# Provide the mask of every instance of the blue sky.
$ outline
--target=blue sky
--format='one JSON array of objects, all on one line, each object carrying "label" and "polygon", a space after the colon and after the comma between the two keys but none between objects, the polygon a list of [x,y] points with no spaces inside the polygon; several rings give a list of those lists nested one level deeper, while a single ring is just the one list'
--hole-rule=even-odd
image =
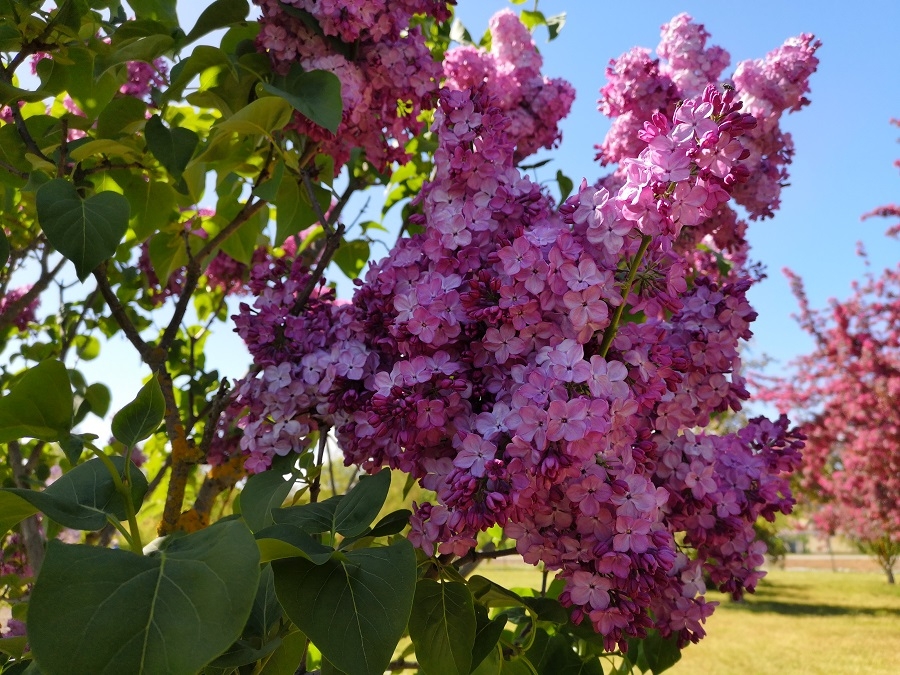
[{"label": "blue sky", "polygon": [[[571,115],[563,122],[562,147],[536,157],[555,159],[537,178],[550,179],[559,168],[577,182],[582,176],[593,180],[603,172],[594,161],[594,145],[603,139],[609,122],[595,109],[607,62],[635,45],[654,48],[658,42],[660,26],[682,10],[704,24],[712,36],[710,42],[730,51],[733,65],[744,59],[761,57],[792,35],[810,31],[822,40],[819,71],[812,77],[811,106],[784,119],[782,126],[793,134],[796,150],[790,186],[783,193],[782,207],[774,219],[751,224],[749,235],[753,258],[765,263],[770,276],[751,291],[751,300],[759,313],[749,357],[772,356],[783,365],[813,345],[790,317],[797,307],[781,269],[788,266],[805,279],[813,306],[823,307],[831,297],[847,297],[851,281],[862,276],[865,267],[855,253],[857,240],[865,242],[875,270],[895,265],[900,257],[900,244],[883,236],[887,222],[859,220],[861,214],[888,202],[899,201],[900,177],[892,162],[900,156],[900,129],[889,124],[891,117],[900,117],[900,77],[896,69],[896,28],[900,23],[900,2],[885,0],[861,3],[851,18],[847,3],[825,0],[814,3],[758,0],[740,11],[736,3],[646,1],[642,3],[601,2],[597,0],[540,0],[538,7],[546,16],[567,12],[567,22],[559,38],[548,44],[546,31],[540,28],[535,36],[544,58],[544,74],[569,79],[578,93]],[[86,374],[102,381],[110,371],[110,358],[116,362],[113,410],[125,404],[138,391],[140,378],[149,374],[125,341],[114,341],[97,361],[81,365]],[[241,376],[249,359],[239,339],[223,326],[209,344],[211,360],[229,377]],[[507,0],[459,0],[457,15],[475,37],[482,34],[492,13],[510,5]],[[181,2],[182,25],[190,27],[207,2]],[[378,218],[381,198],[375,194],[363,219]],[[339,283],[343,295],[349,293],[351,285]],[[346,212],[348,221],[356,216],[352,208]],[[518,8],[534,8],[532,0]],[[354,202],[361,209],[365,200]]]}]

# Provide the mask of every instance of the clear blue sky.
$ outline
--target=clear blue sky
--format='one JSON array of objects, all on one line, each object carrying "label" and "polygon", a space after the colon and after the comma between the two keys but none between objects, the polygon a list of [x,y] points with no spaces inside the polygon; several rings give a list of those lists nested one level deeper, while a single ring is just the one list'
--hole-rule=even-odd
[{"label": "clear blue sky", "polygon": [[[785,363],[812,346],[790,317],[797,307],[780,269],[790,267],[805,279],[813,306],[824,306],[830,297],[847,297],[852,279],[861,277],[865,267],[855,253],[856,241],[864,241],[877,271],[900,261],[900,244],[882,236],[887,223],[858,220],[861,214],[877,206],[900,199],[900,176],[892,161],[900,156],[900,129],[889,124],[891,117],[900,117],[900,76],[897,69],[897,29],[900,24],[900,0],[884,0],[852,4],[827,0],[813,3],[763,0],[743,5],[694,1],[677,3],[648,0],[642,3],[603,2],[599,0],[540,0],[538,8],[548,16],[566,12],[569,18],[559,38],[548,44],[544,28],[535,35],[545,60],[544,74],[569,79],[578,93],[571,115],[563,123],[563,143],[558,150],[542,155],[555,158],[538,177],[550,179],[559,168],[575,180],[601,176],[601,168],[593,161],[594,145],[603,139],[609,122],[595,110],[599,89],[605,82],[604,71],[610,59],[637,45],[653,49],[659,41],[659,27],[680,11],[688,12],[712,34],[711,41],[730,51],[733,65],[746,58],[759,58],[791,36],[809,31],[822,40],[819,71],[812,78],[811,106],[784,119],[783,126],[793,134],[796,148],[790,187],[784,190],[782,207],[774,219],[750,224],[752,256],[766,265],[770,276],[753,290],[750,298],[759,313],[750,359],[766,354]],[[139,378],[148,374],[125,342],[107,346],[99,360],[81,366],[90,379],[108,380],[110,356],[117,361],[113,411],[124,404],[137,392]],[[211,343],[211,358],[229,378],[241,375],[248,357],[237,337],[226,326]],[[475,37],[482,34],[492,13],[511,5],[505,0],[459,0],[457,15]],[[189,27],[208,2],[180,2],[182,25]],[[380,197],[374,196],[365,218],[378,218]],[[349,292],[350,284],[340,283],[341,291]],[[533,8],[531,0],[518,8]]]}]

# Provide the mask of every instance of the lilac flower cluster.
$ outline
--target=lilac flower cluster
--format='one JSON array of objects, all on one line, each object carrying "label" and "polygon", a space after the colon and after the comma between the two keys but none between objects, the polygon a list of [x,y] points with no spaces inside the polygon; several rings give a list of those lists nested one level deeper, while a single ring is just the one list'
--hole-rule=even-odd
[{"label": "lilac flower cluster", "polygon": [[516,162],[544,148],[549,149],[557,146],[561,139],[558,123],[568,114],[575,97],[574,87],[561,78],[549,78],[541,75],[542,59],[528,30],[511,10],[506,9],[495,14],[490,21],[491,46],[489,51],[472,46],[461,46],[448,51],[444,61],[445,87],[457,90],[467,90],[484,86],[510,120],[506,133],[514,140]]},{"label": "lilac flower cluster", "polygon": [[[604,164],[620,163],[616,174],[603,184],[620,184],[627,167],[622,163],[642,149],[640,133],[644,123],[657,111],[672,116],[681,101],[696,96],[708,84],[717,82],[731,59],[726,51],[716,46],[707,46],[709,33],[686,14],[680,14],[662,27],[657,60],[645,48],[634,48],[611,62],[606,72],[609,82],[601,90],[599,111],[615,119],[596,156]],[[744,111],[753,115],[760,123],[743,135],[741,143],[747,155],[742,161],[751,178],[733,186],[732,197],[746,209],[751,219],[770,217],[779,205],[781,188],[786,183],[793,150],[791,136],[780,129],[780,118],[785,111],[796,111],[808,103],[809,79],[819,63],[814,54],[821,44],[810,35],[804,34],[791,39],[762,58],[739,63],[733,75],[733,83]],[[721,276],[717,268],[724,258],[735,271],[732,280],[747,270],[746,224],[738,218],[731,207],[723,204],[699,227],[688,233],[678,245],[680,254],[687,256],[689,264],[702,273]],[[698,251],[698,244],[703,244],[704,251]]]},{"label": "lilac flower cluster", "polygon": [[[21,331],[25,331],[29,325],[36,321],[36,311],[40,304],[40,297],[38,294],[30,303],[18,311],[11,324]],[[15,289],[7,290],[0,299],[0,317],[9,312],[9,306],[18,301],[30,291],[32,285],[27,285]]]},{"label": "lilac flower cluster", "polygon": [[[542,562],[568,581],[562,599],[578,622],[587,619],[612,648],[652,625],[684,642],[699,639],[711,606],[703,601],[702,571],[716,572],[716,584],[737,594],[756,583],[757,548],[746,534],[758,514],[768,515],[790,504],[785,476],[797,451],[781,426],[762,444],[769,422],[757,421],[742,435],[707,440],[688,431],[722,410],[737,410],[747,393],[739,374],[738,340],[749,338],[754,312],[745,299],[746,281],[721,286],[701,276],[687,289],[686,268],[673,248],[684,229],[696,226],[728,200],[731,189],[746,177],[741,139],[755,122],[741,111],[734,91],[710,87],[678,108],[671,119],[657,112],[640,133],[644,148],[625,163],[624,184],[615,192],[585,185],[556,212],[550,197],[515,168],[516,142],[510,119],[486,89],[441,92],[434,127],[439,139],[433,179],[419,196],[421,233],[400,241],[387,258],[372,266],[350,305],[337,305],[326,290],[296,308],[297,293],[309,277],[305,266],[283,259],[255,267],[251,275],[255,306],[242,305],[237,324],[259,371],[238,386],[232,417],[244,431],[238,443],[250,472],[265,469],[273,457],[301,449],[310,430],[335,426],[347,461],[371,470],[386,465],[411,474],[438,498],[415,508],[410,539],[425,551],[463,555],[475,545],[478,532],[501,523],[527,562]],[[679,531],[699,554],[694,563],[675,543]]]},{"label": "lilac flower cluster", "polygon": [[285,73],[296,63],[306,71],[327,70],[340,78],[343,103],[343,119],[336,135],[297,114],[289,126],[319,143],[322,151],[335,159],[336,170],[347,162],[353,149],[362,148],[368,160],[380,171],[394,162],[406,163],[405,143],[424,128],[418,118],[421,111],[432,107],[441,75],[441,65],[433,60],[420,27],[412,24],[414,15],[426,15],[442,21],[449,17],[448,3],[438,0],[406,0],[395,2],[384,0],[323,1],[303,0],[255,0],[262,10],[258,47],[269,54],[275,71]]},{"label": "lilac flower cluster", "polygon": [[333,289],[319,287],[302,307],[296,304],[296,296],[311,277],[301,258],[270,258],[253,266],[248,288],[256,298],[252,307],[241,302],[235,329],[248,346],[258,370],[236,383],[227,414],[220,419],[210,459],[211,463],[220,463],[237,452],[246,456],[244,465],[248,472],[257,473],[268,469],[274,457],[302,451],[308,446],[310,432],[329,428],[335,424],[328,398],[337,379],[356,381],[370,371],[375,357],[358,337],[360,327],[354,324],[350,305],[336,303]]}]

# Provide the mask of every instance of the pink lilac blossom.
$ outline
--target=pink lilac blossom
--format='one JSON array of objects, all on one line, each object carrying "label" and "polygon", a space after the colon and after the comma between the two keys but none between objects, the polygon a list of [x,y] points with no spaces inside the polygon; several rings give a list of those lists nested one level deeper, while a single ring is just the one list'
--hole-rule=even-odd
[{"label": "pink lilac blossom", "polygon": [[[721,125],[717,134],[707,137],[709,125],[698,125],[693,113],[679,103],[700,93],[709,84],[718,83],[730,60],[729,53],[717,46],[707,46],[710,34],[687,14],[680,14],[661,27],[661,42],[655,50],[659,58],[653,58],[646,48],[634,48],[611,62],[606,72],[609,82],[602,88],[598,109],[614,121],[596,156],[603,165],[619,163],[616,174],[622,177],[629,169],[627,161],[641,151],[640,137],[656,111],[678,121],[676,140],[689,133],[702,140],[699,156],[691,159],[702,172],[722,176],[739,157],[749,177],[730,187],[734,201],[746,209],[751,219],[771,217],[779,204],[781,190],[789,178],[788,171],[794,152],[791,136],[779,128],[782,114],[799,110],[808,103],[809,79],[819,63],[815,53],[821,43],[806,33],[790,39],[764,57],[739,63],[731,80],[746,113],[752,114],[759,124],[743,133],[738,144]],[[703,222],[685,233],[676,244],[678,251],[699,273],[731,280],[752,272],[747,258],[746,225],[729,206],[721,202]],[[675,208],[689,211],[698,207],[700,196],[680,185]],[[669,172],[683,168],[675,156],[657,171]]]},{"label": "pink lilac blossom", "polygon": [[262,12],[258,48],[269,55],[275,71],[284,74],[295,64],[306,70],[324,70],[335,74],[341,82],[344,118],[335,134],[296,114],[289,127],[319,143],[321,151],[334,157],[336,171],[348,161],[353,148],[361,148],[368,160],[379,170],[384,170],[393,162],[405,163],[409,158],[405,150],[406,142],[424,129],[418,114],[432,107],[441,74],[440,64],[434,61],[421,29],[411,21],[416,14],[443,20],[450,16],[447,3],[436,0],[405,0],[398,2],[359,0],[348,2],[297,0],[282,3],[277,0],[255,0]]},{"label": "pink lilac blossom", "polygon": [[510,118],[506,133],[515,141],[515,157],[517,162],[543,148],[549,149],[557,146],[562,137],[558,124],[569,112],[575,96],[574,88],[564,79],[541,76],[542,59],[530,33],[513,11],[506,9],[495,14],[490,21],[491,45],[489,50],[468,46],[457,47],[447,52],[444,61],[445,86],[451,89],[466,90],[484,86],[489,94],[494,96],[500,108]]},{"label": "pink lilac blossom", "polygon": [[[515,168],[516,147],[510,119],[484,86],[474,91],[443,90],[435,116],[435,174],[416,200],[422,211],[411,218],[425,231],[400,241],[386,259],[372,265],[350,304],[339,304],[323,289],[301,308],[294,305],[309,272],[300,262],[282,259],[255,266],[250,275],[255,305],[243,305],[234,320],[255,361],[257,373],[238,384],[230,417],[239,422],[219,435],[254,473],[269,466],[274,456],[302,450],[312,430],[335,427],[347,461],[372,472],[385,465],[409,473],[437,495],[436,503],[417,504],[409,539],[429,553],[464,555],[474,546],[478,532],[500,523],[526,561],[557,571],[568,585],[560,598],[577,622],[588,621],[612,649],[653,626],[683,643],[699,640],[714,603],[704,602],[703,573],[737,597],[756,585],[761,554],[751,535],[754,520],[791,508],[787,476],[797,462],[799,441],[783,419],[774,424],[760,418],[739,434],[711,438],[690,432],[717,412],[737,409],[748,395],[740,374],[739,341],[748,339],[755,314],[746,299],[747,279],[724,284],[700,276],[689,286],[673,243],[722,204],[746,174],[729,144],[710,143],[677,127],[682,123],[705,129],[705,137],[740,139],[754,120],[740,111],[735,92],[707,86],[676,119],[654,114],[618,190],[583,186],[556,212],[549,196]],[[646,320],[622,324],[611,341],[603,339],[622,303]],[[692,209],[672,208],[681,185],[698,194]],[[723,171],[703,173],[696,164],[705,148]],[[699,557],[688,561],[674,541],[682,532]],[[633,264],[637,282],[626,292],[625,280]]]},{"label": "pink lilac blossom", "polygon": [[[25,331],[29,325],[36,321],[36,311],[40,304],[39,294],[24,307],[18,310],[11,323],[20,331]],[[30,291],[32,286],[29,285],[9,290],[0,298],[0,316],[9,313],[11,305],[19,300]]]}]

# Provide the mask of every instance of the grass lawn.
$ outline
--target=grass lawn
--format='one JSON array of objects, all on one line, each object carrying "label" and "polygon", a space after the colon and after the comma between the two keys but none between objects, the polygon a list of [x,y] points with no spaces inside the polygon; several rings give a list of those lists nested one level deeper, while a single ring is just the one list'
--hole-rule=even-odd
[{"label": "grass lawn", "polygon": [[[889,586],[880,573],[835,573],[828,571],[789,571],[773,570],[761,583],[756,593],[741,603],[734,603],[719,594],[710,594],[710,599],[720,600],[721,604],[707,623],[708,636],[697,645],[691,645],[684,651],[682,660],[668,672],[677,675],[697,674],[706,675],[819,675],[897,675],[900,671],[900,586]],[[540,575],[531,568],[484,567],[477,571],[508,587],[540,585]]]}]

